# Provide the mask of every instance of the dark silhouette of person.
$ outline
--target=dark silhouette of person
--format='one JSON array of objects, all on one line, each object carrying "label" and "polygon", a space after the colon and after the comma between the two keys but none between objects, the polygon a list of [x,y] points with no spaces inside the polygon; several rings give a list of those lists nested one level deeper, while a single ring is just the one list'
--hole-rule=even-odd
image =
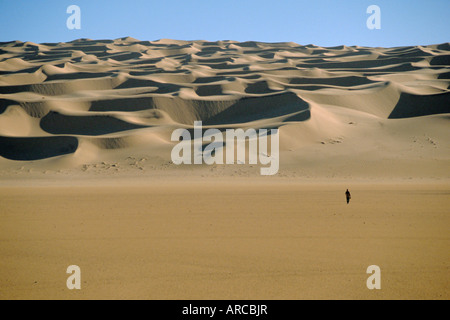
[{"label": "dark silhouette of person", "polygon": [[345,193],[346,197],[347,204],[348,204],[351,198],[351,195],[348,189],[347,189]]}]

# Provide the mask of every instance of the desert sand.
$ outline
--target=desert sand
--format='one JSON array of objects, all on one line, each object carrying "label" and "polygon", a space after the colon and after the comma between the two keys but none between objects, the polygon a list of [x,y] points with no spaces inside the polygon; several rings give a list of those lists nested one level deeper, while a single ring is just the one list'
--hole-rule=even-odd
[{"label": "desert sand", "polygon": [[[356,185],[352,190],[352,202],[346,205],[342,189],[346,186],[284,184],[240,183],[195,183],[167,184],[151,187],[1,188],[0,247],[0,299],[449,299],[449,187],[445,186],[380,186]],[[74,264],[81,268],[81,290],[70,291],[66,287],[67,267]],[[381,290],[368,290],[366,268],[377,264],[381,270]]]},{"label": "desert sand", "polygon": [[[175,40],[141,41],[131,38],[111,40],[82,39],[66,43],[0,42],[0,299],[450,299],[449,260],[450,151],[449,140],[450,100],[450,44],[391,48],[341,47],[328,48],[290,43],[181,41]],[[195,120],[202,120],[205,128],[278,128],[280,135],[280,169],[276,176],[260,176],[259,165],[175,165],[171,160],[171,133],[178,128],[191,129]],[[78,264],[82,273],[82,290],[68,290],[66,267]],[[368,290],[366,268],[372,264],[381,267],[381,290]],[[353,195],[347,206],[344,193],[348,187]]]}]

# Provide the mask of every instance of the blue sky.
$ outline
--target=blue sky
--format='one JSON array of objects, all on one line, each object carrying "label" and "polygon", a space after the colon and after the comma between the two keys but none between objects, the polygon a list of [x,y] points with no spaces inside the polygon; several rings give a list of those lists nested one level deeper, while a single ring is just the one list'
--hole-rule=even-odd
[{"label": "blue sky", "polygon": [[[154,40],[165,38],[184,40],[224,40],[277,42],[292,41],[303,45],[314,44],[322,46],[349,45],[377,46],[388,47],[407,45],[422,45],[450,42],[450,0],[265,0],[80,0],[0,0],[0,41],[22,40],[39,43],[46,42],[64,42],[80,38],[103,39],[112,39],[129,36],[142,40]],[[367,7],[374,4],[381,8],[381,30],[369,30],[365,24],[370,15],[366,13]],[[67,8],[74,4],[81,8],[81,30],[69,30],[65,24],[70,15],[66,13]]]}]

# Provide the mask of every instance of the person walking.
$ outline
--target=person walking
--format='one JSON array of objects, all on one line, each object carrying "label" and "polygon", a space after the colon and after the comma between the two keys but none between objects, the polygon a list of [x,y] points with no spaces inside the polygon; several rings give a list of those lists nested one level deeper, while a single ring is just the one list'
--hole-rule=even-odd
[{"label": "person walking", "polygon": [[348,204],[351,198],[351,195],[348,189],[347,189],[345,193],[346,197],[347,204]]}]

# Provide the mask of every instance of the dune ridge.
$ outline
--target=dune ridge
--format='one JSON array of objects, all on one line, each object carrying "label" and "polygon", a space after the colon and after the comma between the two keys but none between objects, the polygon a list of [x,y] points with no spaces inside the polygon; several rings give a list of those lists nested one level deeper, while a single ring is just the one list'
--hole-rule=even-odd
[{"label": "dune ridge", "polygon": [[[0,43],[0,167],[5,173],[19,166],[51,167],[56,159],[72,170],[109,159],[125,163],[129,156],[154,155],[152,167],[170,163],[170,132],[179,127],[192,128],[194,120],[202,120],[206,127],[280,128],[282,168],[301,175],[299,166],[307,167],[314,162],[320,165],[326,157],[344,167],[345,157],[362,156],[361,161],[386,157],[399,164],[416,159],[423,165],[449,162],[448,125],[450,109],[450,44],[388,48],[372,48],[356,46],[323,47],[290,43],[275,43],[224,41],[184,41],[165,39],[154,41],[140,41],[129,37],[113,40],[99,40],[81,39],[66,43],[36,43],[15,41]],[[391,144],[380,142],[392,140]]]}]

